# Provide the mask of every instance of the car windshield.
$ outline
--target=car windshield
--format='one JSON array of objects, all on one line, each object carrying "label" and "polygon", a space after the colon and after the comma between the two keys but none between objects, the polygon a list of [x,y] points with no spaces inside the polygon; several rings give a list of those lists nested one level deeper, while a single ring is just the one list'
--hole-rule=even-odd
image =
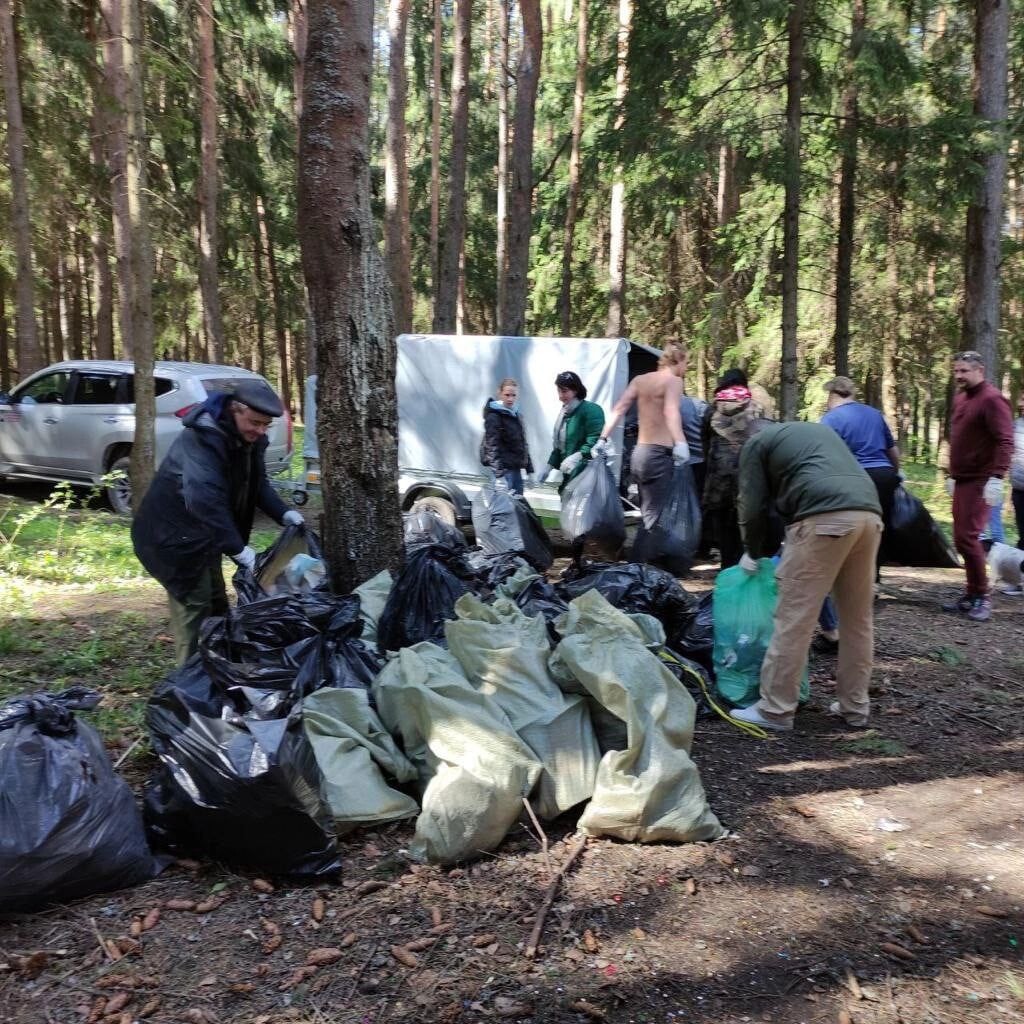
[{"label": "car windshield", "polygon": [[251,382],[252,378],[218,378],[214,379],[203,379],[201,382],[204,389],[208,395],[227,392],[232,394],[241,384]]}]

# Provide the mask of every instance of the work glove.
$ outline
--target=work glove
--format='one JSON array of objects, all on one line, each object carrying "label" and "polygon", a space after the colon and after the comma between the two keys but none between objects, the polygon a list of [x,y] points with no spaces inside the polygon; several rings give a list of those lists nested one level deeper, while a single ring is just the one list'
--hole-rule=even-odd
[{"label": "work glove", "polygon": [[750,556],[747,552],[744,552],[740,558],[739,565],[743,570],[749,574],[756,574],[759,568],[758,561]]},{"label": "work glove", "polygon": [[287,510],[282,518],[282,525],[288,526],[305,527],[305,522],[303,516],[297,510]]},{"label": "work glove", "polygon": [[580,452],[575,452],[567,457],[561,464],[559,468],[561,473],[566,476],[572,473],[580,465],[583,460],[583,454]]},{"label": "work glove", "polygon": [[951,477],[947,477],[945,483],[945,487],[947,494],[951,497],[953,497],[955,488],[955,480]]},{"label": "work glove", "polygon": [[239,567],[244,569],[251,573],[254,571],[255,565],[256,554],[253,548],[247,545],[240,551],[235,554],[229,556]]},{"label": "work glove", "polygon": [[616,453],[614,446],[608,438],[602,438],[593,446],[591,451],[592,455],[604,455],[606,459],[610,460],[614,458]]},{"label": "work glove", "polygon": [[676,465],[681,465],[687,463],[690,457],[690,453],[688,444],[685,439],[674,444],[672,450],[672,454],[673,460]]},{"label": "work glove", "polygon": [[496,491],[507,493],[509,490],[509,485],[507,479],[503,476],[496,479],[494,486]]},{"label": "work glove", "polygon": [[990,477],[985,486],[983,492],[983,497],[986,504],[991,507],[1001,507],[1004,501],[1005,492],[1004,487],[1004,482],[1001,478],[995,477]]},{"label": "work glove", "polygon": [[546,464],[543,469],[537,474],[536,479],[537,486],[545,483],[555,467]]}]

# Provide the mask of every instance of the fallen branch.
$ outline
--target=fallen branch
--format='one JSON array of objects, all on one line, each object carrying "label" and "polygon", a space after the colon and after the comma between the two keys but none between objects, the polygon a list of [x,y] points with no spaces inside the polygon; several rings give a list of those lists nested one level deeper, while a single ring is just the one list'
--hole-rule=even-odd
[{"label": "fallen branch", "polygon": [[115,769],[119,768],[122,764],[142,741],[144,736],[139,735],[121,755],[113,765]]},{"label": "fallen branch", "polygon": [[956,711],[960,716],[976,722],[1000,733],[1006,733],[1003,728],[981,717],[958,708]]},{"label": "fallen branch", "polygon": [[565,874],[582,852],[587,842],[587,835],[581,835],[572,848],[565,862],[551,880],[543,901],[537,913],[532,931],[524,951],[525,956],[529,959],[535,959],[546,917],[553,904],[560,883]]},{"label": "fallen branch", "polygon": [[524,797],[523,802],[530,818],[537,831],[537,839],[541,846],[541,851],[545,864],[547,876],[550,879],[552,875],[552,871],[549,853],[549,844],[546,834],[542,828],[528,799]]}]

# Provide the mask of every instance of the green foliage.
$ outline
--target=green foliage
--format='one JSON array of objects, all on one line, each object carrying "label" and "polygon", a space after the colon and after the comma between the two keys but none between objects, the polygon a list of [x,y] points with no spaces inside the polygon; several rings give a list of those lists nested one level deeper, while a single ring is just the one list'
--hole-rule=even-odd
[{"label": "green foliage", "polygon": [[844,751],[855,754],[862,754],[871,756],[892,757],[902,756],[906,754],[906,748],[898,741],[883,737],[873,731],[860,738],[843,743],[841,747]]}]

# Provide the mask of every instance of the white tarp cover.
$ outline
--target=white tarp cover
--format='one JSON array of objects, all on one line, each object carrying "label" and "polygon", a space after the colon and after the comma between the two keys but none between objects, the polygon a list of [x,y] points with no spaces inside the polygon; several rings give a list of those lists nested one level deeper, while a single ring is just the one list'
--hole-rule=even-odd
[{"label": "white tarp cover", "polygon": [[399,336],[396,379],[399,411],[399,469],[428,470],[478,475],[484,472],[478,456],[483,429],[483,408],[503,378],[512,377],[519,382],[519,405],[535,470],[541,470],[552,449],[552,430],[560,407],[554,383],[557,374],[568,369],[578,374],[588,390],[588,398],[608,412],[627,386],[629,342],[623,339],[536,338],[405,334]]},{"label": "white tarp cover", "polygon": [[558,680],[569,674],[599,703],[626,724],[627,742],[623,749],[607,751],[600,764],[593,796],[578,825],[591,835],[608,835],[629,841],[652,842],[714,840],[725,831],[709,807],[697,768],[689,756],[695,721],[695,702],[685,688],[646,646],[648,639],[643,629],[594,590],[590,590],[571,602],[568,612],[557,620],[556,628],[563,638],[552,655],[551,666]]},{"label": "white tarp cover", "polygon": [[499,845],[523,809],[523,800],[531,791],[542,769],[535,756],[515,732],[506,716],[492,699],[474,689],[451,654],[432,644],[423,642],[396,652],[372,686],[381,720],[394,735],[400,737],[407,757],[414,763],[425,788],[409,854],[432,863],[446,864],[468,859]]},{"label": "white tarp cover", "polygon": [[549,820],[591,797],[600,756],[585,696],[564,694],[549,673],[550,641],[543,616],[528,617],[508,598],[500,598],[488,605],[474,595],[466,594],[454,606],[458,619],[445,624],[447,644],[471,683],[501,708],[522,740],[531,748],[544,768],[534,798],[538,815]]}]

